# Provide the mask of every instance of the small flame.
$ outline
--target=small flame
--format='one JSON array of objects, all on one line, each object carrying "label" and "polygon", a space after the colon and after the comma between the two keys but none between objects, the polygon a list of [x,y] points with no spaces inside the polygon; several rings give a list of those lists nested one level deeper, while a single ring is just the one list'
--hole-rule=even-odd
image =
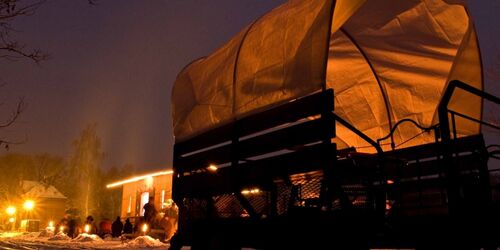
[{"label": "small flame", "polygon": [[257,188],[252,188],[254,189],[245,189],[241,191],[241,194],[245,195],[252,194],[257,194],[261,192],[261,190]]},{"label": "small flame", "polygon": [[59,229],[60,232],[63,232],[64,230],[64,226],[60,226]]},{"label": "small flame", "polygon": [[210,164],[207,168],[208,170],[214,172],[218,170],[216,169],[218,169],[216,165]]},{"label": "small flame", "polygon": [[389,179],[388,181],[387,179],[387,184],[392,185],[390,184],[394,184],[394,181]]},{"label": "small flame", "polygon": [[148,225],[147,224],[143,224],[142,229],[143,232],[145,233],[148,229]]},{"label": "small flame", "polygon": [[49,221],[49,227],[54,227],[54,225],[53,221]]},{"label": "small flame", "polygon": [[385,210],[386,209],[387,210],[391,210],[392,206],[392,204],[390,200],[386,200]]},{"label": "small flame", "polygon": [[12,216],[10,219],[9,217],[9,222],[12,223],[14,223],[15,220]]},{"label": "small flame", "polygon": [[90,230],[90,225],[86,224],[84,229],[85,233],[88,233]]}]

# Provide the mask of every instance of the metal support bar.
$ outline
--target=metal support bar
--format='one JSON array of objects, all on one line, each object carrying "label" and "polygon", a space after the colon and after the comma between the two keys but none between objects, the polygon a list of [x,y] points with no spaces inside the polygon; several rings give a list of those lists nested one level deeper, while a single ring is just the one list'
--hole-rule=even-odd
[{"label": "metal support bar", "polygon": [[235,192],[235,195],[238,200],[242,206],[247,212],[250,216],[252,218],[258,218],[258,214],[257,213],[249,201],[239,192]]},{"label": "metal support bar", "polygon": [[[460,208],[461,198],[459,178],[459,170],[453,166],[451,144],[450,142],[451,138],[450,124],[448,115],[449,115],[448,105],[456,88],[459,88],[465,91],[498,104],[500,104],[500,98],[475,88],[462,82],[457,80],[453,80],[448,85],[438,106],[438,113],[440,128],[441,143],[443,152],[443,161],[446,167],[446,171],[448,198],[450,215],[454,216],[460,214]],[[454,133],[456,133],[456,128],[454,125]]]}]

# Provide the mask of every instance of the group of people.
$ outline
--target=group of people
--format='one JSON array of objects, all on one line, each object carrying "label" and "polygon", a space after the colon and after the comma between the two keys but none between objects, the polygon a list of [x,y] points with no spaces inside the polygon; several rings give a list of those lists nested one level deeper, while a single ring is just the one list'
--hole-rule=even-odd
[{"label": "group of people", "polygon": [[112,236],[113,238],[118,237],[119,237],[123,234],[132,234],[133,232],[133,226],[128,217],[125,221],[125,223],[122,222],[120,216],[117,216],[115,221],[112,224],[111,228]]},{"label": "group of people", "polygon": [[[92,215],[86,217],[85,223],[81,223],[81,221],[79,217],[66,214],[56,226],[56,232],[62,231],[70,237],[73,238],[77,237],[81,233],[97,234],[102,237],[109,234],[113,237],[118,237],[124,234],[133,234],[133,226],[131,221],[127,218],[124,224],[118,215],[117,218],[112,224],[110,220],[104,219],[97,225]],[[88,226],[87,229],[84,227]]]},{"label": "group of people", "polygon": [[[144,223],[147,223],[150,228],[157,228],[165,231],[165,240],[169,240],[173,235],[177,229],[178,209],[173,200],[169,199],[162,205],[162,209],[158,212],[153,203],[153,198],[151,197],[149,202],[143,206],[144,214],[142,218],[135,218],[135,227],[128,217],[123,224],[119,215],[112,223],[110,219],[103,219],[98,226],[91,215],[86,217],[85,223],[82,223],[78,216],[73,216],[69,214],[66,214],[56,227],[57,232],[62,231],[72,238],[76,237],[81,233],[85,232],[91,234],[96,234],[103,238],[107,235],[111,235],[112,237],[129,236],[133,237],[136,234],[142,233],[141,228]],[[84,228],[87,224],[87,229]]]}]

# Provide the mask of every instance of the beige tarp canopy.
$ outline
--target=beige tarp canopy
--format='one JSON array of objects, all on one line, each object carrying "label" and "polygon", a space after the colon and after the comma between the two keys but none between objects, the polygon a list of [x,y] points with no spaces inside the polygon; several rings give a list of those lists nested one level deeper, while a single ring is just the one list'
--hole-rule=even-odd
[{"label": "beige tarp canopy", "polygon": [[[421,126],[428,127],[437,123],[437,106],[448,82],[456,78],[482,90],[482,71],[475,30],[468,16],[465,4],[457,1],[429,0],[339,0],[335,2],[322,0],[292,0],[273,10],[245,28],[225,45],[209,56],[196,60],[184,68],[179,74],[172,91],[172,103],[174,136],[178,142],[253,112],[327,88],[335,89],[335,112],[375,141],[388,134],[392,126],[403,119],[412,119]],[[398,127],[392,138],[382,142],[386,151],[388,146],[392,139],[397,149],[433,141],[435,135],[421,130],[412,124],[406,123]],[[464,92],[456,91],[450,106],[453,110],[475,118],[481,117],[482,100]],[[374,151],[368,144],[339,124],[336,141],[340,147],[355,147],[360,151]],[[467,135],[479,133],[479,125],[457,118],[458,135]]]}]

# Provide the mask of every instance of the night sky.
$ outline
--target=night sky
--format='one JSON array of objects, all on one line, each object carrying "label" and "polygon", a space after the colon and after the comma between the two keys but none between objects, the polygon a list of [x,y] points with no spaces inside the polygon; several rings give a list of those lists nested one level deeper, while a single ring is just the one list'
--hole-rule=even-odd
[{"label": "night sky", "polygon": [[[21,140],[27,139],[26,143],[11,146],[9,151],[1,150],[2,155],[9,152],[30,153],[48,153],[68,157],[72,151],[72,142],[87,124],[96,123],[106,156],[103,167],[131,165],[150,170],[170,167],[172,155],[172,131],[170,107],[171,88],[176,76],[183,67],[192,60],[208,54],[223,44],[247,24],[285,0],[125,0],[99,0],[96,6],[89,5],[86,0],[51,0],[38,9],[35,15],[20,19],[13,24],[18,31],[14,36],[28,47],[39,48],[50,55],[50,59],[37,65],[27,60],[12,62],[0,61],[0,79],[4,85],[0,90],[1,103],[0,110],[1,117],[7,118],[20,96],[24,97],[28,106],[16,125],[0,131],[2,139]],[[486,88],[498,96],[500,76],[495,73],[500,66],[500,48],[498,41],[500,34],[500,1],[496,0],[471,1],[470,11],[475,20],[482,51],[484,67],[490,73],[486,73]],[[484,113],[493,116],[500,110],[494,109]]]}]

